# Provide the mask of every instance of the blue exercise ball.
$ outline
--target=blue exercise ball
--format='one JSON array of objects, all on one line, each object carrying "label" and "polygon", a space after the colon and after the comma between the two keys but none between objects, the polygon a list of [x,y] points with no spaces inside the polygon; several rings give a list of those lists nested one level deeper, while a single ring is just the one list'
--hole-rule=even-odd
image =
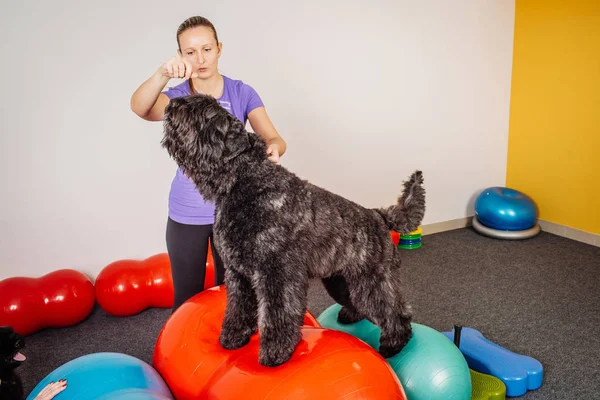
[{"label": "blue exercise ball", "polygon": [[504,187],[491,187],[482,191],[475,200],[475,211],[476,217],[483,225],[497,230],[516,231],[526,230],[532,228],[536,223],[538,215],[537,208],[532,199],[520,191]]},{"label": "blue exercise ball", "polygon": [[62,379],[67,379],[67,388],[56,397],[62,400],[72,399],[83,400],[91,399],[100,400],[114,399],[123,400],[170,400],[174,399],[168,387],[158,372],[148,364],[134,357],[119,353],[102,352],[82,356],[66,363],[56,369],[44,378],[33,390],[26,399],[32,400],[51,382],[56,382]]}]

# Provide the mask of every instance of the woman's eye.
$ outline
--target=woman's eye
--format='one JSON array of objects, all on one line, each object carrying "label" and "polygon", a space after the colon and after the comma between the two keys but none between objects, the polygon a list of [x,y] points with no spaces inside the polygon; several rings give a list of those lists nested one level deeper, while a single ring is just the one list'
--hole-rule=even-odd
[{"label": "woman's eye", "polygon": [[204,50],[207,52],[212,51],[210,50],[212,49],[208,48]]},{"label": "woman's eye", "polygon": [[191,56],[193,53],[194,52],[186,52],[188,53],[186,54]]}]

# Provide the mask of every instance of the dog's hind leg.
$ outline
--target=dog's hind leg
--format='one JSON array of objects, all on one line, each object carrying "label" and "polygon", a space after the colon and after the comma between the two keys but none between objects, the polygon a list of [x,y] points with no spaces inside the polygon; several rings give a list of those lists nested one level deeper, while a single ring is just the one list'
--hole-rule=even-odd
[{"label": "dog's hind leg", "polygon": [[272,367],[283,364],[290,359],[301,337],[300,329],[302,325],[307,306],[308,281],[306,276],[302,275],[301,269],[295,267],[286,271],[284,266],[278,265],[269,268],[267,273],[260,271],[256,272],[254,282],[257,291],[258,307],[258,320],[260,340],[259,361],[261,365]]},{"label": "dog's hind leg", "polygon": [[321,280],[329,295],[342,307],[338,313],[338,322],[344,324],[348,324],[357,322],[363,319],[363,317],[352,304],[350,300],[350,295],[348,286],[343,276],[339,275],[333,275],[322,279]]},{"label": "dog's hind leg", "polygon": [[245,345],[249,342],[250,338],[257,330],[257,306],[256,295],[251,282],[247,277],[229,267],[225,272],[225,281],[227,297],[226,309],[219,340],[222,346],[227,349],[231,350],[239,348]]},{"label": "dog's hind leg", "polygon": [[389,358],[399,353],[408,342],[412,334],[411,325],[412,316],[409,307],[402,297],[400,292],[393,284],[390,276],[384,275],[376,277],[368,277],[357,282],[350,282],[350,295],[359,312],[365,316],[371,322],[379,327],[381,331],[379,353],[385,358]]}]

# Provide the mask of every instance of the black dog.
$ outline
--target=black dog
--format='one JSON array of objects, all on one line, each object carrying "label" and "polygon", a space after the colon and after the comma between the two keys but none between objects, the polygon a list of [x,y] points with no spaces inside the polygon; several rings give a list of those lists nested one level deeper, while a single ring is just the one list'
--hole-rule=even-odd
[{"label": "black dog", "polygon": [[259,361],[262,365],[275,366],[287,362],[300,339],[300,329],[307,306],[307,291],[309,278],[321,278],[329,294],[343,307],[338,316],[339,322],[350,323],[366,318],[381,328],[380,353],[387,358],[397,354],[411,338],[411,316],[409,308],[402,298],[400,287],[400,255],[390,238],[390,229],[405,233],[415,230],[421,223],[425,210],[425,193],[421,171],[416,171],[404,185],[404,190],[396,205],[380,209],[369,209],[300,179],[283,167],[268,160],[266,145],[259,135],[245,131],[243,124],[210,96],[196,95],[171,100],[165,111],[163,145],[185,174],[191,178],[204,198],[216,204],[214,240],[226,267],[227,304],[220,340],[224,348],[235,349],[245,345],[258,327],[260,335]]},{"label": "black dog", "polygon": [[[23,388],[21,380],[15,371],[27,358],[20,352],[25,346],[24,337],[14,331],[12,327],[8,326],[0,327],[0,400],[20,400],[24,398]],[[66,389],[67,384],[66,379],[62,379],[56,382],[52,382],[45,386],[33,400],[51,400],[59,393]]]},{"label": "black dog", "polygon": [[19,400],[23,398],[23,393],[22,382],[14,370],[21,365],[25,358],[20,352],[24,347],[24,337],[14,332],[13,327],[0,327],[0,399]]}]

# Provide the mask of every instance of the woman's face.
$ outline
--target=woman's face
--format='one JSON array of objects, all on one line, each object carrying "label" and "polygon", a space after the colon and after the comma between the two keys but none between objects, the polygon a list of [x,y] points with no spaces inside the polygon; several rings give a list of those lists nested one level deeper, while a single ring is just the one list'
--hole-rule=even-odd
[{"label": "woman's face", "polygon": [[216,42],[214,33],[210,28],[202,26],[192,28],[188,29],[181,33],[179,37],[180,52],[182,57],[190,62],[197,73],[199,79],[207,79],[218,73],[218,62],[221,52],[221,44]]}]

